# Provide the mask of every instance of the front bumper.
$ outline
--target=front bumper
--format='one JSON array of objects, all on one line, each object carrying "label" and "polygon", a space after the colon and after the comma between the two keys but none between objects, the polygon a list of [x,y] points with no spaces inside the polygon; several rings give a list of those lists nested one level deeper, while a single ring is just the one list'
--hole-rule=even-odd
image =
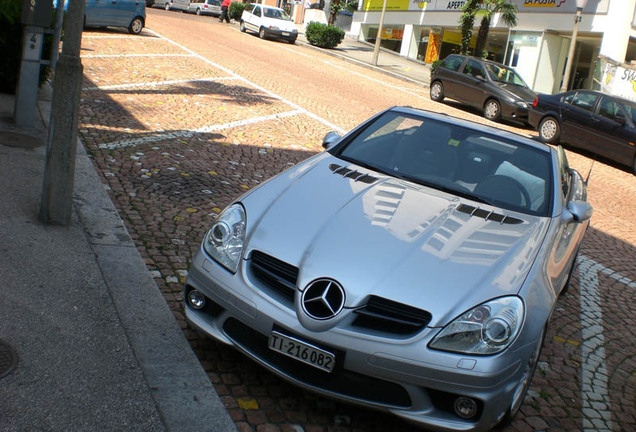
[{"label": "front bumper", "polygon": [[270,38],[279,39],[296,40],[298,36],[298,31],[295,29],[291,31],[276,29],[272,29],[264,26],[266,36]]},{"label": "front bumper", "polygon": [[[190,322],[219,341],[232,345],[274,373],[306,389],[334,398],[386,411],[434,430],[479,431],[489,430],[503,417],[510,405],[512,395],[520,380],[525,362],[534,348],[534,342],[520,347],[514,347],[496,356],[479,357],[447,353],[428,349],[427,344],[439,329],[428,328],[413,337],[388,338],[369,332],[358,332],[350,328],[337,327],[325,332],[311,332],[301,325],[293,303],[259,284],[250,269],[248,260],[244,261],[235,275],[224,270],[200,250],[195,256],[186,284],[186,298],[189,291],[195,289],[205,295],[209,301],[203,310],[195,310],[186,304],[186,316]],[[327,373],[268,349],[268,338],[273,330],[292,336],[334,353],[336,357],[336,369],[331,373]],[[478,402],[479,412],[474,418],[467,420],[458,416],[453,409],[454,401],[460,396],[469,397]]]},{"label": "front bumper", "polygon": [[525,122],[528,122],[529,114],[530,110],[528,107],[524,107],[516,104],[517,103],[511,103],[510,102],[502,104],[502,116],[505,118],[512,119]]}]

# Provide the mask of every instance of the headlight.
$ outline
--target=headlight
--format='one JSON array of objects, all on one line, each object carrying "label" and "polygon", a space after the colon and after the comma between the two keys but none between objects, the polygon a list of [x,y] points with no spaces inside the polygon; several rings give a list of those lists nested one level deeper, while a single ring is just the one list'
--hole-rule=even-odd
[{"label": "headlight", "polygon": [[206,252],[215,260],[220,264],[232,272],[236,272],[241,258],[244,246],[246,218],[244,208],[239,204],[235,204],[225,209],[220,215],[215,223],[206,235],[203,242],[203,246]]},{"label": "headlight", "polygon": [[514,102],[516,105],[524,108],[528,108],[529,106],[530,105],[526,102],[524,101],[520,101],[518,100]]},{"label": "headlight", "polygon": [[521,328],[524,314],[524,305],[520,298],[511,296],[496,299],[477,306],[454,320],[444,328],[432,341],[429,348],[468,354],[479,354],[484,355],[497,353],[507,348],[515,339]]}]

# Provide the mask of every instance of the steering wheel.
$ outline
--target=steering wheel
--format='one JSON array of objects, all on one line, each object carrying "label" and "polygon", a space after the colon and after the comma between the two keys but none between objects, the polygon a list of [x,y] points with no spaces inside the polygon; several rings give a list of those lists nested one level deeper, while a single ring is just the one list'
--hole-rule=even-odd
[{"label": "steering wheel", "polygon": [[490,175],[481,181],[476,187],[474,191],[475,195],[481,195],[487,198],[491,198],[496,201],[529,209],[531,201],[529,194],[523,185],[517,180],[505,175]]}]

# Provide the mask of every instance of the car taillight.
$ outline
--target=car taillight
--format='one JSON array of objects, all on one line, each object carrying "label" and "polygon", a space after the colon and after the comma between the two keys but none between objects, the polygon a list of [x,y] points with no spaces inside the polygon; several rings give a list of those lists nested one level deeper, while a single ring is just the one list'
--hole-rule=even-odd
[{"label": "car taillight", "polygon": [[536,96],[534,101],[532,105],[534,107],[536,107],[538,104],[538,96]]}]

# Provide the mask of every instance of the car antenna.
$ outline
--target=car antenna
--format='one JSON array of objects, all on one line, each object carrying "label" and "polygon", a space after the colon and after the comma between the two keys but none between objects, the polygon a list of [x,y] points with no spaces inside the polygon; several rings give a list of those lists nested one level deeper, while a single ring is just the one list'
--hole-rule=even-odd
[{"label": "car antenna", "polygon": [[585,180],[585,184],[586,186],[588,185],[592,170],[593,167],[596,161],[596,155],[593,160]]}]

